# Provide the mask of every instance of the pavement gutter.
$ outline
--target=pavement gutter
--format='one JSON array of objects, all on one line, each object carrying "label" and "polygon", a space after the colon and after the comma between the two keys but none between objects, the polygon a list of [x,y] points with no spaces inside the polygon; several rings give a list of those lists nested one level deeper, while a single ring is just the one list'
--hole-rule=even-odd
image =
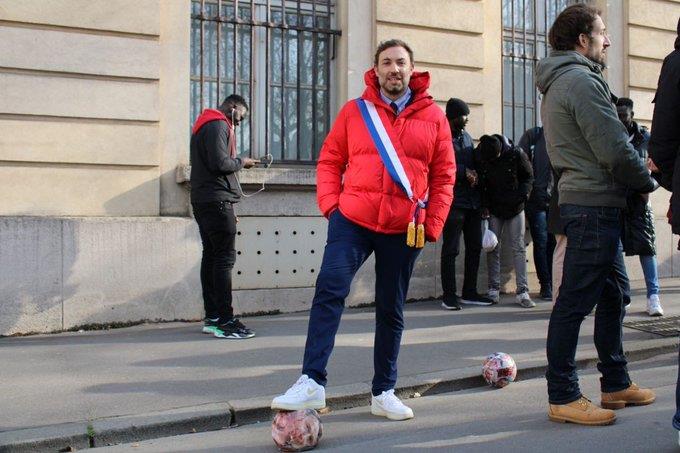
[{"label": "pavement gutter", "polygon": [[[0,432],[0,453],[49,452],[71,451],[185,434],[231,428],[247,424],[264,422],[269,423],[272,418],[271,400],[275,395],[172,409],[144,414],[102,418],[86,422],[69,423],[10,431]],[[402,398],[412,398],[486,386],[480,372],[480,367],[467,367],[400,377],[396,393]],[[369,381],[330,388],[327,399],[328,408],[321,411],[325,412],[370,405]],[[678,351],[678,337],[636,341],[627,344],[626,355],[630,363],[659,355]],[[518,370],[518,379],[524,380],[543,376],[547,367],[544,359],[524,360]],[[594,348],[577,354],[577,366],[581,369],[593,368],[598,361]]]}]

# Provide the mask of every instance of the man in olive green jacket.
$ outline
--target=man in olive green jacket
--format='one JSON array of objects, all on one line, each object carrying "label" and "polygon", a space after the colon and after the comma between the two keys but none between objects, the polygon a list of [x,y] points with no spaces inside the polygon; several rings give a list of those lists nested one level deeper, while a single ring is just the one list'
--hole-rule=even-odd
[{"label": "man in olive green jacket", "polygon": [[[621,263],[620,236],[622,225],[622,210],[626,205],[626,192],[630,190],[647,193],[658,187],[628,141],[628,136],[617,115],[609,88],[602,75],[607,49],[611,44],[598,10],[584,3],[567,7],[557,18],[550,31],[551,55],[540,62],[537,69],[537,86],[543,94],[541,114],[549,157],[559,179],[558,188],[561,220],[567,237],[567,245],[559,294],[551,315],[547,338],[549,417],[553,421],[606,426],[616,420],[613,410],[630,405],[650,404],[656,397],[651,390],[641,389],[631,382],[622,345],[622,327],[623,313],[622,292],[615,275],[615,266]],[[601,373],[602,408],[597,407],[581,394],[575,364],[575,355],[581,323],[596,305],[594,340],[600,361],[598,367]]]}]

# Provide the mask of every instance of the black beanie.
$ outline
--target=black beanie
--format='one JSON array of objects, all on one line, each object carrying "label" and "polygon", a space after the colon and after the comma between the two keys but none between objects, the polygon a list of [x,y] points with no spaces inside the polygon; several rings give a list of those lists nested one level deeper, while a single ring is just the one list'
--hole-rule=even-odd
[{"label": "black beanie", "polygon": [[502,149],[502,143],[497,136],[491,135],[483,135],[479,140],[478,151],[479,149],[480,156],[483,161],[490,161],[498,156]]},{"label": "black beanie", "polygon": [[460,116],[469,115],[470,111],[468,106],[463,100],[456,98],[450,98],[446,105],[446,117],[449,119],[453,119]]}]

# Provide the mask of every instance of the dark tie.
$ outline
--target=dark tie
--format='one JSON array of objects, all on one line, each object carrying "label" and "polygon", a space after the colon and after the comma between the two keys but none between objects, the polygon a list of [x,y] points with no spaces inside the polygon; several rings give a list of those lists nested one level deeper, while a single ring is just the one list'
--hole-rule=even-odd
[{"label": "dark tie", "polygon": [[396,103],[395,102],[391,102],[390,105],[396,117],[398,114],[398,107]]}]

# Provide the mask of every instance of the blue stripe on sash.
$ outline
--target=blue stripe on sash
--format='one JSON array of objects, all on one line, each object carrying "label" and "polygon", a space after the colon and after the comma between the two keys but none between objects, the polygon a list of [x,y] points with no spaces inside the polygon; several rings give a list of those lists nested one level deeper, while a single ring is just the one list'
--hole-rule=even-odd
[{"label": "blue stripe on sash", "polygon": [[364,100],[359,97],[356,101],[365,124],[384,164],[393,181],[401,188],[409,199],[413,198],[409,180],[403,182],[400,177],[381,138],[371,118]]}]

